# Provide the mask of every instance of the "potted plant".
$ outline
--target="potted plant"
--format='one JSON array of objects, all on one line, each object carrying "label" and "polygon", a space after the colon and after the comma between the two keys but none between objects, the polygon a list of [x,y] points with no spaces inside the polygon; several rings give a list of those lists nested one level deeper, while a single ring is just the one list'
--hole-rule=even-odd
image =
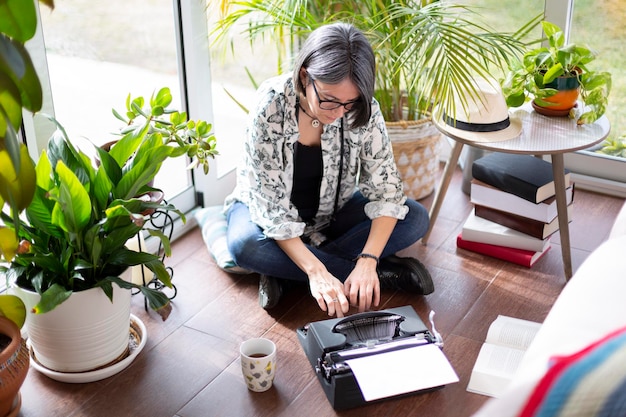
[{"label": "potted plant", "polygon": [[[153,271],[156,280],[166,287],[171,287],[170,277],[161,259],[155,254],[131,251],[125,243],[144,231],[161,240],[166,254],[170,253],[169,240],[162,232],[145,227],[146,213],[151,210],[173,211],[184,217],[175,207],[165,201],[155,201],[143,197],[146,193],[160,191],[149,185],[167,158],[186,155],[193,158],[192,166],[203,165],[206,173],[209,159],[216,154],[216,141],[209,124],[204,121],[188,121],[186,113],[168,109],[172,99],[169,88],[162,88],[147,101],[140,97],[127,99],[125,112],[113,112],[124,123],[119,140],[107,151],[88,142],[79,147],[69,139],[60,125],[36,164],[36,186],[32,201],[18,220],[3,208],[0,219],[17,235],[21,250],[4,258],[11,263],[2,269],[24,299],[29,311],[27,318],[30,339],[34,350],[43,365],[54,362],[37,343],[42,340],[49,344],[51,339],[42,333],[59,324],[61,312],[75,304],[77,297],[93,297],[74,314],[71,321],[77,322],[93,312],[93,303],[101,303],[104,309],[121,301],[121,314],[116,310],[104,311],[99,319],[103,328],[119,318],[121,330],[114,336],[102,334],[101,343],[95,343],[95,336],[86,336],[87,344],[99,347],[115,339],[118,345],[110,350],[108,361],[94,353],[93,361],[102,360],[107,363],[127,347],[130,315],[130,289],[138,289],[146,298],[150,306],[166,319],[171,309],[170,300],[159,287],[134,284],[119,277],[129,266],[142,265]],[[69,369],[79,356],[76,352],[67,352],[68,369],[55,369],[64,372],[78,372],[86,369]],[[81,349],[83,344],[72,341],[68,347],[60,350]],[[59,351],[58,347],[51,346],[49,351]],[[47,321],[45,325],[38,324],[37,320]]]},{"label": "potted plant", "polygon": [[593,123],[605,113],[611,86],[611,74],[607,72],[593,71],[587,67],[596,57],[596,53],[584,46],[573,44],[566,44],[564,32],[556,25],[543,20],[541,24],[549,45],[526,51],[521,60],[514,60],[502,84],[508,107],[519,107],[532,97],[534,110],[547,115],[569,115],[576,118],[575,104],[579,97],[584,106],[577,121],[578,124]]},{"label": "potted plant", "polygon": [[[414,154],[424,152],[425,158],[417,162],[426,164],[430,161],[429,173],[417,177],[427,176],[425,192],[413,198],[423,197],[431,192],[439,165],[436,147],[441,136],[431,123],[429,110],[434,106],[443,104],[450,115],[455,111],[453,97],[456,92],[468,89],[475,94],[476,89],[473,79],[476,75],[486,77],[495,69],[505,70],[508,58],[522,51],[521,38],[538,23],[539,18],[535,18],[517,32],[512,34],[493,32],[481,23],[478,13],[468,6],[433,0],[385,0],[379,1],[339,0],[311,1],[259,0],[220,2],[220,17],[212,33],[215,37],[214,43],[226,41],[233,29],[241,30],[239,23],[247,22],[244,32],[251,42],[258,38],[269,35],[278,48],[278,72],[286,70],[290,63],[288,57],[295,55],[300,39],[319,26],[340,20],[352,23],[363,31],[372,44],[377,64],[377,73],[375,97],[379,103],[389,130],[400,171],[405,167],[410,171],[419,172],[424,169],[410,166],[416,159]],[[422,131],[425,137],[422,141],[407,133],[408,129]],[[425,152],[422,147],[426,142],[429,150]],[[404,171],[403,176],[406,184],[408,175]],[[400,159],[403,154],[407,156],[405,161]],[[396,131],[400,138],[395,140]]]},{"label": "potted plant", "polygon": [[26,312],[23,302],[15,295],[0,294],[0,382],[0,416],[17,415],[21,407],[21,399],[19,392],[28,372],[30,362],[28,349],[24,340],[21,335],[20,330],[25,320]]},{"label": "potted plant", "polygon": [[626,158],[626,134],[622,134],[622,135],[616,138],[608,138],[603,141],[600,145],[596,152],[606,155],[622,158]]}]

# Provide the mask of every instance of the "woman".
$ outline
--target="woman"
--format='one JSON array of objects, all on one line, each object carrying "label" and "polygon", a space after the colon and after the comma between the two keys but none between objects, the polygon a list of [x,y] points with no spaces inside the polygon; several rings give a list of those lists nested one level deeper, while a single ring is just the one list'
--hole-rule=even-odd
[{"label": "woman", "polygon": [[395,288],[425,294],[433,291],[432,279],[424,266],[414,258],[399,258],[393,254],[414,243],[426,233],[429,223],[428,214],[421,204],[405,198],[382,115],[374,98],[375,62],[372,48],[362,33],[348,24],[338,23],[321,27],[311,33],[300,52],[292,74],[269,79],[260,86],[258,103],[253,110],[245,144],[243,164],[239,167],[236,190],[226,199],[229,249],[238,265],[261,274],[259,297],[261,305],[267,309],[275,306],[282,293],[282,279],[308,282],[311,293],[322,310],[342,318],[352,305],[363,311],[379,305],[381,288]]}]

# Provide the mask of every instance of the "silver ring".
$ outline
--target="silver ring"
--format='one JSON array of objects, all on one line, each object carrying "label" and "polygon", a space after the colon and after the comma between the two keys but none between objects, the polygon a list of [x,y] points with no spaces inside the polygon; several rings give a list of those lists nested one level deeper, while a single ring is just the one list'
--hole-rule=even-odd
[{"label": "silver ring", "polygon": [[338,302],[338,298],[335,298],[331,300],[334,302]]}]

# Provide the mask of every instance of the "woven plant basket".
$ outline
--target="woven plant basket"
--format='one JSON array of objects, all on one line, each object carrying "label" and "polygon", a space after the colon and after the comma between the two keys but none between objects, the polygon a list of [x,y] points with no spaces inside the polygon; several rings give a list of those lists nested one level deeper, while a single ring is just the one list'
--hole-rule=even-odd
[{"label": "woven plant basket", "polygon": [[439,169],[440,138],[441,134],[429,117],[415,121],[386,122],[386,125],[391,142],[396,163],[402,178],[405,192],[407,196],[416,200],[422,199],[428,196],[433,192]]}]

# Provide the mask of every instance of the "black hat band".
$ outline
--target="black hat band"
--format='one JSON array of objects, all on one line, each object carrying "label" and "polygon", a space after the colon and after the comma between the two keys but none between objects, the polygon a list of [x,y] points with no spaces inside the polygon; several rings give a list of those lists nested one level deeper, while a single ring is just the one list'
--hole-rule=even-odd
[{"label": "black hat band", "polygon": [[499,122],[491,123],[470,123],[456,120],[444,113],[443,118],[446,124],[452,127],[462,130],[474,132],[491,132],[503,130],[510,126],[510,121],[509,117]]}]

